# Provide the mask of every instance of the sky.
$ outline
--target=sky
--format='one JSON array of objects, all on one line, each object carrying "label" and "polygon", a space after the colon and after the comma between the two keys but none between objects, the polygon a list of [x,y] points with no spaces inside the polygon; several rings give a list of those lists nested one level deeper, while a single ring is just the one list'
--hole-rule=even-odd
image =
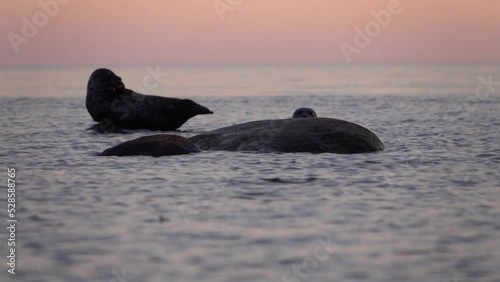
[{"label": "sky", "polygon": [[500,63],[500,0],[0,0],[0,66],[43,66],[138,65],[153,64],[176,65],[286,64],[407,63]]}]

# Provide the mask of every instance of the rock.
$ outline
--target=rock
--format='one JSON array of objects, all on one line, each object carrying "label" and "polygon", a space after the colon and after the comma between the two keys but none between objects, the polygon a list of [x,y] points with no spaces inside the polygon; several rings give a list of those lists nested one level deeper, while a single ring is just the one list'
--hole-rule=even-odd
[{"label": "rock", "polygon": [[226,127],[189,138],[199,147],[203,150],[247,151],[266,152],[297,152],[350,154],[376,152],[384,149],[384,145],[374,133],[359,125],[341,120],[329,118],[298,118],[294,119],[283,119],[255,121]]},{"label": "rock", "polygon": [[141,155],[158,157],[163,156],[178,155],[201,152],[201,150],[190,140],[180,136],[165,134],[160,134],[158,135],[154,135],[137,138],[120,144],[106,150],[100,155],[105,156],[128,156]]}]

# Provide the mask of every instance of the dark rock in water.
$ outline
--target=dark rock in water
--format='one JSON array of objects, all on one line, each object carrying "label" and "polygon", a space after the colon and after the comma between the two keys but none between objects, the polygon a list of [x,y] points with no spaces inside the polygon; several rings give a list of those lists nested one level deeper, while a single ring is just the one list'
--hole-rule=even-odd
[{"label": "dark rock in water", "polygon": [[188,120],[196,115],[211,114],[214,112],[188,99],[181,99],[139,94],[126,88],[120,77],[114,74],[111,70],[105,69],[97,69],[91,75],[88,82],[86,100],[86,107],[93,120],[99,123],[100,130],[104,132],[114,132],[118,129],[141,129],[160,130],[164,131],[175,130],[184,124]]},{"label": "dark rock in water", "polygon": [[235,125],[219,129],[187,139],[183,137],[174,135],[155,135],[143,137],[122,143],[103,152],[103,156],[128,156],[135,155],[162,156],[186,154],[200,152],[200,148],[204,150],[247,151],[252,151],[265,153],[272,152],[298,152],[347,154],[376,152],[384,149],[384,145],[374,133],[359,125],[341,120],[326,118],[295,118],[291,119],[264,120]]},{"label": "dark rock in water", "polygon": [[179,155],[200,152],[202,151],[190,140],[180,136],[164,134],[154,135],[142,137],[125,142],[104,151],[101,155],[104,156],[128,156],[141,155],[158,157],[162,156]]},{"label": "dark rock in water", "polygon": [[189,138],[202,150],[252,151],[263,152],[299,152],[322,153],[336,153],[343,154],[366,153],[384,150],[384,145],[374,133],[359,125],[341,120],[326,118],[296,118],[292,119],[264,120],[235,125],[219,129]]}]

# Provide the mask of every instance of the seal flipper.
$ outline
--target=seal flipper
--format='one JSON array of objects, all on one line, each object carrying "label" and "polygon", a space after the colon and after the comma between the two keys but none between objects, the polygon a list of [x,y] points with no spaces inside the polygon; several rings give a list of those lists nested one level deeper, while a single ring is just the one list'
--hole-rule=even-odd
[{"label": "seal flipper", "polygon": [[208,114],[212,114],[214,113],[207,108],[193,101],[188,99],[185,99],[183,100],[185,109],[193,116],[198,115]]}]

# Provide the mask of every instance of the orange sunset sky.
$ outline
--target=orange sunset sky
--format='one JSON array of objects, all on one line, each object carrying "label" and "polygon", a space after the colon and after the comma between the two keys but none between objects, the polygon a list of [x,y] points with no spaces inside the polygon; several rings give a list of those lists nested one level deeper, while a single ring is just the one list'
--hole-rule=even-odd
[{"label": "orange sunset sky", "polygon": [[[354,45],[355,27],[365,28],[366,24],[373,20],[372,11],[387,10],[388,3],[395,0],[32,0],[0,0],[0,33],[2,37],[0,45],[0,66],[46,65],[78,65],[201,64],[289,64],[346,63],[346,59],[339,46],[343,42]],[[400,0],[401,12],[391,16],[390,23],[371,39],[369,44],[351,57],[353,63],[500,63],[500,0]],[[41,26],[27,38],[23,34],[27,20],[33,24],[36,19]],[[44,19],[42,3],[52,3],[53,14]],[[214,7],[231,7],[221,17]]]}]

